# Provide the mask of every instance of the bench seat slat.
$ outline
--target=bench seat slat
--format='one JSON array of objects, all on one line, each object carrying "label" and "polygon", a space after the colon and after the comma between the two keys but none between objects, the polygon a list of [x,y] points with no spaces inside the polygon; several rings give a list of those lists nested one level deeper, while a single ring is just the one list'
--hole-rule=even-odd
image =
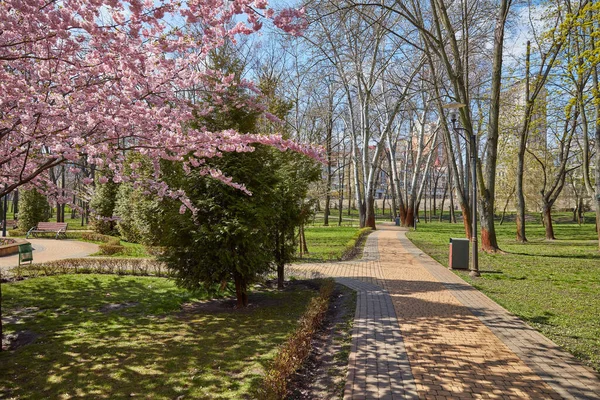
[{"label": "bench seat slat", "polygon": [[62,237],[66,238],[66,232],[68,224],[61,222],[39,222],[36,227],[29,230],[27,234],[27,238],[31,234],[39,233],[43,233],[56,232],[56,238]]}]

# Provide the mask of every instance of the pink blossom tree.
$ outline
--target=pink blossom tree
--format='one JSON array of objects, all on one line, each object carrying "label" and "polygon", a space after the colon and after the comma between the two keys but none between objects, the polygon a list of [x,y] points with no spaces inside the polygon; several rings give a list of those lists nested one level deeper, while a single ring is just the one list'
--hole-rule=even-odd
[{"label": "pink blossom tree", "polygon": [[[262,0],[5,0],[0,3],[0,196],[28,183],[50,191],[52,185],[44,172],[64,162],[75,163],[83,157],[87,163],[109,171],[115,182],[129,181],[144,185],[158,195],[181,199],[186,204],[185,192],[161,184],[159,160],[180,160],[190,166],[202,166],[203,160],[227,152],[252,151],[252,143],[261,143],[318,156],[313,148],[274,136],[248,135],[230,130],[213,132],[201,127],[193,130],[185,123],[192,118],[192,111],[203,113],[203,104],[195,104],[185,95],[188,89],[201,87],[218,95],[234,83],[231,77],[209,70],[204,62],[210,51],[237,37],[258,31],[266,19],[294,35],[303,28],[302,10],[288,10],[276,13]],[[141,182],[135,171],[135,165],[126,166],[134,173],[124,174],[125,154],[134,150],[153,160],[155,167],[154,179]],[[242,183],[234,183],[217,170],[206,169],[205,173],[230,185],[244,189]],[[193,32],[185,27],[195,25]]]}]

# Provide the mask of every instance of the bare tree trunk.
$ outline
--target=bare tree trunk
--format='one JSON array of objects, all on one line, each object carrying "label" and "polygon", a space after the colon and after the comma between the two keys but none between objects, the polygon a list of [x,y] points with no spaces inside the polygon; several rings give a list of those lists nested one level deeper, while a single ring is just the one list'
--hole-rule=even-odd
[{"label": "bare tree trunk", "polygon": [[302,249],[305,254],[309,252],[308,248],[307,247],[305,232],[304,225],[301,225],[301,241]]},{"label": "bare tree trunk", "polygon": [[375,199],[372,193],[369,193],[366,200],[366,206],[365,211],[366,219],[364,225],[361,225],[361,227],[369,227],[375,230],[376,228],[375,210],[374,207]]},{"label": "bare tree trunk", "polygon": [[514,187],[513,189],[507,198],[503,208],[503,210],[500,222],[498,223],[501,225],[503,224],[505,217],[508,205],[512,196],[515,191]]},{"label": "bare tree trunk", "polygon": [[285,274],[285,264],[281,262],[277,264],[277,283],[278,289],[282,289],[284,288]]},{"label": "bare tree trunk", "polygon": [[[596,95],[595,110],[595,120],[596,118],[595,130],[595,193],[590,193],[595,200],[593,201],[596,219],[596,230],[598,237],[598,245],[600,251],[600,89],[600,85],[598,75],[598,65],[593,67],[592,76]],[[592,36],[592,43],[596,42],[592,34]]]},{"label": "bare tree trunk", "polygon": [[389,145],[387,155],[389,171],[390,171],[389,181],[391,193],[391,208],[392,210],[391,215],[394,220],[398,215],[398,211],[396,197],[396,172],[397,174],[396,168],[392,165],[395,164],[394,158],[395,152],[390,151]]},{"label": "bare tree trunk", "polygon": [[461,203],[460,205],[463,217],[463,222],[465,230],[465,233],[466,237],[470,239],[472,236],[472,227],[470,213],[470,209],[469,209],[467,204],[465,203]]},{"label": "bare tree trunk", "polygon": [[405,212],[405,223],[402,225],[409,227],[409,226],[413,226],[415,220],[414,207],[408,207]]},{"label": "bare tree trunk", "polygon": [[331,193],[333,174],[332,168],[333,156],[332,152],[333,120],[333,100],[330,95],[329,107],[329,111],[327,124],[326,131],[326,144],[327,166],[326,194],[325,202],[324,215],[324,226],[329,226],[330,205],[331,201]]},{"label": "bare tree trunk", "polygon": [[283,289],[284,285],[285,277],[285,263],[283,260],[283,255],[285,251],[285,234],[281,231],[275,235],[275,260],[277,271],[277,283],[278,289]]},{"label": "bare tree trunk", "polygon": [[[14,192],[13,199],[12,208],[13,214],[18,214],[19,210],[18,203],[19,205],[19,190],[17,189],[16,188]],[[16,216],[15,219],[17,219]]]},{"label": "bare tree trunk", "polygon": [[519,144],[517,156],[516,187],[516,196],[517,202],[516,209],[516,239],[518,242],[525,243],[527,242],[525,227],[525,203],[523,183],[524,175],[524,163],[526,146],[529,130],[529,126],[531,119],[531,114],[533,106],[533,102],[530,98],[530,58],[531,46],[530,41],[527,41],[525,89],[526,107],[524,114],[524,119],[519,134]]},{"label": "bare tree trunk", "polygon": [[[339,210],[338,211],[338,226],[341,226],[343,221],[343,208],[344,192],[343,187],[342,188],[339,192],[338,205]],[[344,164],[340,170],[339,175],[339,181],[343,186],[345,176],[345,168],[346,160],[344,157],[343,162]]]},{"label": "bare tree trunk", "polygon": [[448,174],[448,180],[449,202],[449,223],[456,223],[456,216],[454,206],[454,201],[453,178],[451,173],[449,169]]},{"label": "bare tree trunk", "polygon": [[234,279],[236,291],[236,308],[241,309],[239,308],[244,308],[248,306],[247,282],[243,275],[235,271],[234,275]]},{"label": "bare tree trunk", "polygon": [[[351,215],[352,203],[351,205],[352,199],[352,175],[351,171],[348,171],[348,209],[347,213],[349,217]],[[348,162],[348,168],[350,169],[352,168],[352,164]]]},{"label": "bare tree trunk", "polygon": [[552,205],[547,203],[544,203],[542,212],[544,225],[545,229],[545,236],[547,240],[556,240],[554,232],[551,214]]},{"label": "bare tree trunk", "polygon": [[447,181],[445,186],[440,206],[439,221],[440,222],[442,222],[443,218],[444,208],[445,201],[447,194],[448,190],[449,182]]},{"label": "bare tree trunk", "polygon": [[433,188],[433,206],[432,211],[433,209],[433,215],[437,215],[437,206],[436,202],[437,198],[437,193],[439,180],[441,176],[441,173],[437,173],[436,176]]},{"label": "bare tree trunk", "polygon": [[428,220],[427,217],[427,189],[426,191],[427,183],[427,179],[426,177],[425,184],[425,189],[423,193],[423,204],[424,220],[426,224]]},{"label": "bare tree trunk", "polygon": [[[481,247],[483,251],[494,252],[499,250],[495,229],[494,212],[495,190],[496,171],[499,133],[500,97],[502,74],[502,63],[504,36],[506,20],[513,0],[501,0],[496,23],[494,41],[491,90],[490,114],[485,156],[485,170],[483,174],[481,163],[477,162],[479,200],[481,205]],[[473,156],[478,157],[476,148]]]}]

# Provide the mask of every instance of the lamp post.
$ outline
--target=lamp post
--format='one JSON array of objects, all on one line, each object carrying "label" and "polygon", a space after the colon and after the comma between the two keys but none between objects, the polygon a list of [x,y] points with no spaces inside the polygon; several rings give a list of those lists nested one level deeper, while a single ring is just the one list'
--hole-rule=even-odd
[{"label": "lamp post", "polygon": [[[451,119],[453,130],[460,134],[460,130],[465,131],[461,136],[469,143],[471,167],[471,206],[472,228],[471,244],[472,258],[471,269],[469,275],[473,277],[477,277],[480,276],[478,259],[477,206],[477,192],[476,169],[477,154],[476,137],[473,132],[469,132],[464,128],[457,126],[457,110],[465,106],[465,104],[459,103],[450,103],[443,106],[445,108],[451,110]],[[467,182],[467,177],[464,181]]]}]

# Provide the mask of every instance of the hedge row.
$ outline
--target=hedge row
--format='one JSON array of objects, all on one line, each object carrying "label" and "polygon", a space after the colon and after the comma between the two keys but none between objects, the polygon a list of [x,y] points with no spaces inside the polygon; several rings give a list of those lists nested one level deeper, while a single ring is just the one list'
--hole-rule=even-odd
[{"label": "hedge row", "polygon": [[93,273],[104,274],[132,275],[145,276],[153,276],[166,277],[170,275],[166,265],[153,259],[129,258],[76,258],[53,261],[41,264],[24,265],[14,268],[9,271],[12,274],[11,279],[18,279],[65,274],[89,274]]},{"label": "hedge row", "polygon": [[265,375],[261,387],[258,392],[258,398],[262,400],[278,400],[285,399],[288,391],[288,384],[292,376],[302,365],[308,357],[312,348],[312,339],[324,320],[329,304],[330,298],[334,289],[335,283],[333,279],[326,279],[321,287],[319,295],[311,299],[306,311],[301,318],[297,329],[282,346]]},{"label": "hedge row", "polygon": [[372,228],[368,227],[359,230],[347,243],[343,252],[342,253],[341,260],[349,260],[354,258],[360,253],[363,246],[365,242],[367,236],[372,232]]},{"label": "hedge row", "polygon": [[85,240],[92,241],[107,243],[118,244],[120,243],[120,239],[117,237],[101,234],[93,232],[81,232],[81,239]]}]

